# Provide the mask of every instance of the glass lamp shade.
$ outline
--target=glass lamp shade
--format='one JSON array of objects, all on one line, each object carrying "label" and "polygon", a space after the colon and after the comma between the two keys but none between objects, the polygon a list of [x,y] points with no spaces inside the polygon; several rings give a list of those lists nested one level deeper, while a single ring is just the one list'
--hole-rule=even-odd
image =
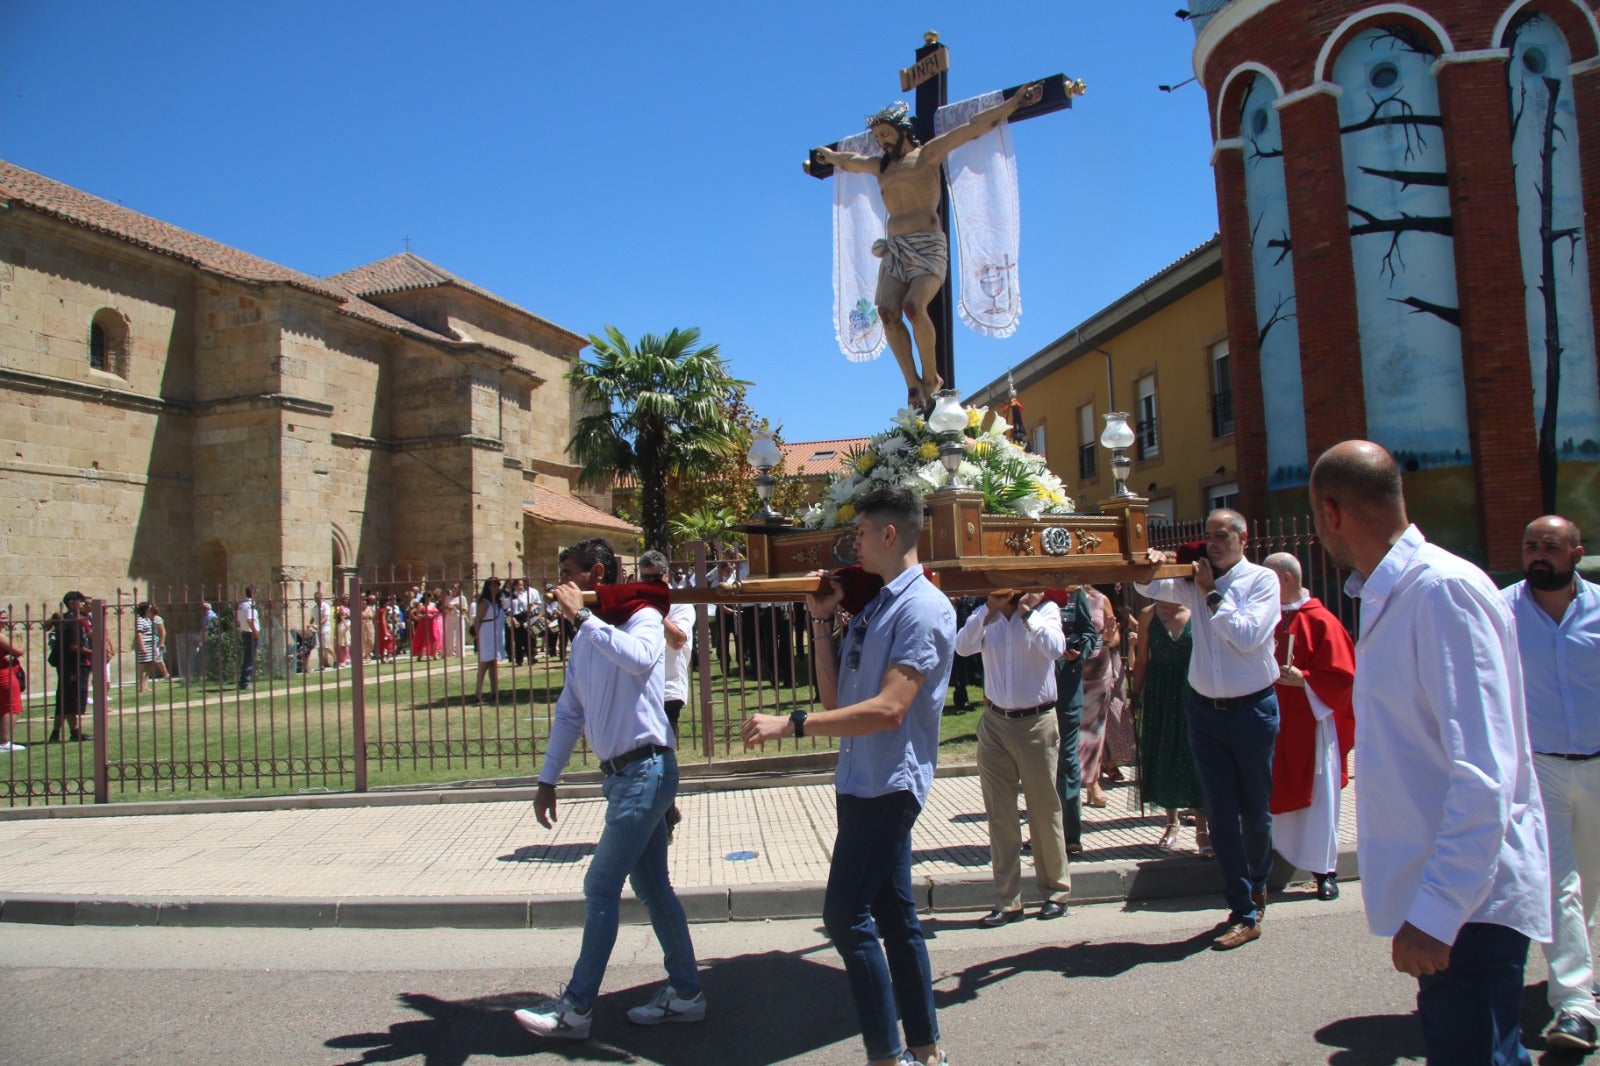
[{"label": "glass lamp shade", "polygon": [[746,457],[749,464],[757,469],[768,470],[778,465],[782,458],[780,450],[771,433],[763,432],[756,434]]},{"label": "glass lamp shade", "polygon": [[958,394],[953,390],[946,389],[936,394],[934,407],[927,420],[928,428],[937,433],[945,434],[962,432],[967,428],[968,418],[965,410],[959,402]]},{"label": "glass lamp shade", "polygon": [[1111,412],[1104,415],[1105,427],[1100,438],[1101,445],[1109,449],[1125,449],[1132,446],[1137,438],[1127,421],[1128,416],[1127,412]]}]

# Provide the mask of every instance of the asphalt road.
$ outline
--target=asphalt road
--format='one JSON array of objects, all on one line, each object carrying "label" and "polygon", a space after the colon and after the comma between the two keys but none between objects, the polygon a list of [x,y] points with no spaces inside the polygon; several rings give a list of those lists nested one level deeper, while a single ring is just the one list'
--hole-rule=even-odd
[{"label": "asphalt road", "polygon": [[[814,919],[694,926],[712,1013],[700,1026],[637,1028],[625,1021],[624,1009],[647,998],[661,980],[659,957],[647,927],[626,927],[618,941],[590,1042],[550,1048],[519,1030],[509,1011],[559,989],[577,949],[576,931],[416,931],[112,928],[0,925],[0,1063],[185,1063],[276,1064],[408,1062],[442,1066],[503,1060],[746,1066],[765,1063],[858,1064],[865,1061],[842,968]],[[928,920],[941,1024],[954,1066],[1026,1064],[1390,1064],[1422,1061],[1412,981],[1390,970],[1386,943],[1366,933],[1358,884],[1346,884],[1343,899],[1329,905],[1295,894],[1272,904],[1261,940],[1231,953],[1207,950],[1221,912],[1208,900],[1082,907],[1054,923],[1029,920],[994,931],[973,928],[970,914]],[[1548,1021],[1542,956],[1530,954],[1525,1024],[1535,1035]],[[1544,1055],[1533,1036],[1535,1061],[1574,1062],[1572,1055]]]}]

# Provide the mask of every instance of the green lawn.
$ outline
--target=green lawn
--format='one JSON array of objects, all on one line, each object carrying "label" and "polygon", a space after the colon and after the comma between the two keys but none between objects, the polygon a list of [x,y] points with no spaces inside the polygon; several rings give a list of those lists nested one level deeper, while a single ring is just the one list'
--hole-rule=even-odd
[{"label": "green lawn", "polygon": [[[112,801],[248,796],[350,791],[356,786],[353,687],[348,668],[260,683],[248,693],[212,682],[153,682],[151,691],[139,695],[132,684],[112,686],[105,730]],[[429,665],[402,659],[396,664],[368,668],[364,689],[369,788],[416,786],[462,781],[529,778],[537,773],[564,674],[561,664],[544,662],[514,670],[502,664],[500,702],[490,699],[487,683],[482,707],[472,698],[477,664],[459,659]],[[832,750],[829,738],[791,740],[746,753],[738,738],[739,726],[750,712],[779,713],[817,705],[810,686],[782,687],[726,678],[712,665],[710,719],[701,711],[697,681],[680,723],[683,764],[705,763],[705,738],[709,735],[715,762]],[[17,722],[16,739],[28,749],[0,757],[0,784],[12,805],[93,800],[93,744],[46,743],[52,717],[48,696],[34,692]],[[977,712],[948,712],[942,721],[941,757],[946,761],[971,760]],[[592,755],[581,744],[570,765],[574,769],[595,769]]]}]

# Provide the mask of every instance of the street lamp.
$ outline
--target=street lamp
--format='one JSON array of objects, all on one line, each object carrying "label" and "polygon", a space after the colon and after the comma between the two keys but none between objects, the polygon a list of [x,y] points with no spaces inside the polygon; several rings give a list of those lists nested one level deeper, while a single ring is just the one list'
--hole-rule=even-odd
[{"label": "street lamp", "polygon": [[748,463],[760,472],[756,480],[756,488],[763,507],[756,518],[768,524],[783,522],[783,515],[772,508],[771,503],[776,485],[776,479],[770,471],[781,462],[782,454],[771,432],[761,432],[756,434],[746,457]]},{"label": "street lamp", "polygon": [[936,394],[934,407],[927,420],[929,429],[940,435],[939,457],[949,475],[949,480],[939,491],[955,491],[964,487],[958,481],[957,472],[963,456],[961,437],[968,425],[968,414],[960,403],[957,393],[952,389],[945,389]]},{"label": "street lamp", "polygon": [[1127,422],[1128,412],[1111,412],[1104,415],[1105,427],[1100,438],[1100,444],[1112,451],[1111,465],[1114,478],[1114,488],[1113,497],[1128,497],[1134,495],[1127,488],[1126,484],[1131,468],[1131,462],[1125,451],[1135,442],[1135,434]]}]

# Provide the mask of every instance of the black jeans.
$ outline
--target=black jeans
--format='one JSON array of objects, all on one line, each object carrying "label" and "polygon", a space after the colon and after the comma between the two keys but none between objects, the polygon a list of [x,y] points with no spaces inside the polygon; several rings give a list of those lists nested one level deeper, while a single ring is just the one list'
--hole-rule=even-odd
[{"label": "black jeans", "polygon": [[250,686],[253,682],[253,678],[256,652],[259,639],[257,634],[241,632],[241,651],[239,687],[244,688]]}]

